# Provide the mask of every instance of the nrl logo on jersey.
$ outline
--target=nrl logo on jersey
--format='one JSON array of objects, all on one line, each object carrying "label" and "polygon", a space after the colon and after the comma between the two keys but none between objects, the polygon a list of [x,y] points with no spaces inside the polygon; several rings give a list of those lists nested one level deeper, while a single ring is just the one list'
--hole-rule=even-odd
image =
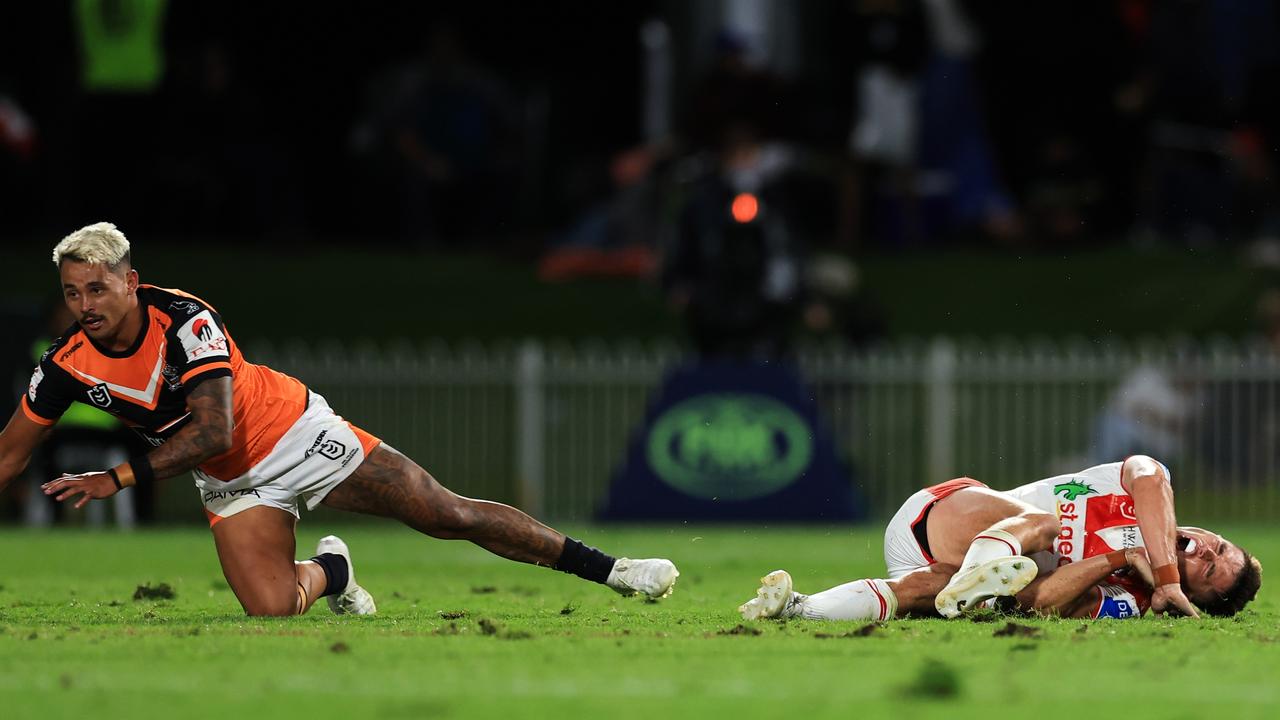
[{"label": "nrl logo on jersey", "polygon": [[1097,492],[1094,488],[1080,481],[1072,480],[1072,481],[1055,485],[1053,489],[1053,494],[1058,495],[1062,495],[1067,501],[1074,501],[1082,496],[1094,494]]},{"label": "nrl logo on jersey", "polygon": [[89,400],[96,406],[103,408],[109,407],[113,401],[105,383],[100,383],[88,389],[87,393]]}]

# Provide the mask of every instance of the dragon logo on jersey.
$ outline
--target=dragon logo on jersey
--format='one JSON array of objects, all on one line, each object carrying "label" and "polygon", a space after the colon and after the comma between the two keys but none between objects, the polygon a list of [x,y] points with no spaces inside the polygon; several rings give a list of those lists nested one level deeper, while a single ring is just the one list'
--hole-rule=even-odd
[{"label": "dragon logo on jersey", "polygon": [[111,405],[112,399],[105,383],[100,383],[88,389],[87,394],[91,402],[98,407],[105,408]]},{"label": "dragon logo on jersey", "polygon": [[37,388],[42,381],[44,376],[42,368],[40,366],[36,366],[30,380],[28,392],[29,400],[34,403],[36,399]]},{"label": "dragon logo on jersey", "polygon": [[178,300],[171,302],[169,308],[186,312],[188,315],[192,315],[199,311],[200,307],[196,303],[185,300]]},{"label": "dragon logo on jersey", "polygon": [[1094,494],[1097,492],[1094,488],[1082,482],[1073,479],[1072,481],[1055,485],[1052,493],[1056,495],[1062,495],[1067,501],[1074,501],[1082,496]]}]

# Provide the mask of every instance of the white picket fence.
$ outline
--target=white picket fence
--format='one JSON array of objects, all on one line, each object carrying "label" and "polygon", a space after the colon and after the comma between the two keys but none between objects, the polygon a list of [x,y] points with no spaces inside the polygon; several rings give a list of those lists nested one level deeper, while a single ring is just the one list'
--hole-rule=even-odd
[{"label": "white picket fence", "polygon": [[[807,349],[797,359],[858,487],[878,516],[889,514],[915,488],[965,474],[1000,488],[1140,452],[1156,454],[1172,469],[1182,517],[1280,518],[1280,356],[1260,342],[1162,340],[1137,343],[1070,341],[984,343],[937,340],[899,343],[862,351],[837,348]],[[539,516],[558,521],[583,521],[592,518],[665,370],[684,359],[675,347],[626,344],[455,346],[404,342],[388,347],[293,343],[249,348],[249,357],[295,375],[326,397],[338,411],[412,457],[458,493],[516,503]]]}]

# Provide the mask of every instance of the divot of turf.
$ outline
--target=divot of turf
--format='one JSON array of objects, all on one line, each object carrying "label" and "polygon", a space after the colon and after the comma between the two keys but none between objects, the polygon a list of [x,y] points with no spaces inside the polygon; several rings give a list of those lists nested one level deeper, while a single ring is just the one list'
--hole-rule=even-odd
[{"label": "divot of turf", "polygon": [[493,586],[473,586],[470,591],[474,594],[491,594],[497,592],[497,588]]},{"label": "divot of turf", "polygon": [[558,613],[565,616],[570,615],[577,609],[574,605],[570,604],[566,604]]},{"label": "divot of turf", "polygon": [[731,635],[740,635],[757,636],[762,634],[762,631],[757,627],[739,624],[732,628],[719,630],[716,634],[724,636]]},{"label": "divot of turf", "polygon": [[812,637],[820,639],[845,638],[867,637],[880,630],[882,626],[877,623],[869,623],[854,630],[840,634],[833,634],[822,632],[815,632]]},{"label": "divot of turf", "polygon": [[1041,637],[1041,630],[1034,627],[1008,622],[1002,627],[993,632],[993,637],[1022,637],[1037,638]]},{"label": "divot of turf", "polygon": [[159,583],[154,587],[149,584],[137,586],[132,598],[136,601],[146,599],[175,599],[176,593],[168,583]]},{"label": "divot of turf", "polygon": [[455,611],[438,611],[437,614],[441,619],[450,620],[454,620],[467,617],[469,613],[467,610],[457,610]]},{"label": "divot of turf", "polygon": [[329,647],[329,651],[335,654],[344,654],[350,652],[350,647],[347,643],[340,641],[334,643]]},{"label": "divot of turf", "polygon": [[477,621],[482,634],[487,635],[493,635],[497,633],[499,629],[498,625],[492,621],[486,618],[482,618]]}]

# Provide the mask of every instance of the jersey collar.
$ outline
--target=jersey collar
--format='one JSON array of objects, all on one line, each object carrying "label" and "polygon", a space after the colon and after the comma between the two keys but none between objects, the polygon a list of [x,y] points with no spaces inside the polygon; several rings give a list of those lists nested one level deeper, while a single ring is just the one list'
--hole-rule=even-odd
[{"label": "jersey collar", "polygon": [[149,327],[151,325],[147,302],[139,291],[137,294],[139,311],[142,315],[142,324],[137,336],[132,344],[123,351],[112,351],[102,346],[86,333],[84,333],[85,337],[94,348],[102,355],[112,358],[123,358],[128,357],[136,353],[146,339]]}]

